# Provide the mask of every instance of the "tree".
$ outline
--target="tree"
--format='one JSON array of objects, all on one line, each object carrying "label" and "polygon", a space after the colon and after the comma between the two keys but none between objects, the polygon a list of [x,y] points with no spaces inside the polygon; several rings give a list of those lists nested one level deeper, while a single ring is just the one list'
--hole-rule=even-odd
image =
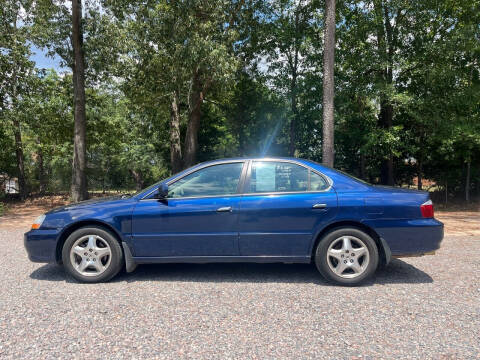
[{"label": "tree", "polygon": [[165,1],[136,4],[117,2],[109,2],[109,7],[116,16],[120,25],[129,36],[129,46],[123,55],[127,60],[126,91],[133,101],[147,105],[152,108],[167,104],[170,108],[170,163],[173,171],[195,164],[198,150],[198,134],[201,125],[202,109],[206,96],[218,94],[229,86],[238,64],[234,51],[234,43],[239,40],[236,26],[245,0],[231,1],[218,0],[209,2],[186,1],[172,2]]},{"label": "tree", "polygon": [[278,93],[283,94],[290,107],[287,123],[288,151],[289,156],[299,156],[299,143],[302,126],[301,122],[300,93],[304,79],[312,70],[312,58],[316,51],[315,44],[319,26],[319,1],[304,1],[282,0],[268,3],[263,15],[259,18],[256,32],[260,33],[260,40],[257,46],[257,53],[263,60],[263,67],[266,67],[265,75],[276,89]]},{"label": "tree", "polygon": [[172,172],[173,174],[180,172],[182,169],[182,149],[181,145],[180,124],[181,120],[180,118],[179,101],[179,97],[178,90],[174,90],[172,96],[170,111],[170,161]]},{"label": "tree", "polygon": [[83,41],[82,18],[82,7],[81,0],[72,0],[72,42],[74,53],[73,75],[74,93],[74,147],[72,169],[72,185],[71,194],[73,201],[78,202],[88,198],[86,173],[86,125],[85,102],[85,73],[84,62]]},{"label": "tree", "polygon": [[74,115],[73,144],[71,194],[73,201],[80,201],[88,198],[86,173],[87,165],[86,161],[88,148],[86,141],[87,126],[85,92],[86,87],[100,84],[100,80],[105,80],[102,75],[109,72],[109,67],[112,63],[114,54],[111,50],[112,27],[107,15],[102,12],[98,2],[86,2],[84,7],[81,0],[72,0],[71,10],[66,2],[57,0],[36,0],[34,8],[34,29],[32,40],[38,47],[47,49],[48,55],[60,57],[62,66],[67,66],[72,70]]},{"label": "tree", "polygon": [[335,17],[335,0],[326,0],[325,12],[324,45],[323,78],[323,130],[322,153],[322,160],[324,164],[333,167],[334,161],[334,68],[335,36],[335,28],[336,24]]},{"label": "tree", "polygon": [[11,127],[14,137],[14,141],[16,160],[16,170],[18,178],[20,196],[23,200],[28,194],[27,181],[26,177],[24,147],[22,135],[22,126],[23,114],[19,104],[24,97],[28,96],[32,80],[35,76],[33,62],[29,60],[30,51],[26,43],[30,30],[29,7],[30,3],[19,1],[8,1],[3,4],[0,14],[1,40],[0,62],[2,69],[0,77],[0,107],[1,115],[11,123]]},{"label": "tree", "polygon": [[26,118],[25,125],[26,144],[28,151],[28,158],[31,190],[43,194],[53,190],[71,189],[71,164],[73,121],[73,105],[71,101],[73,89],[71,76],[65,75],[61,77],[53,70],[39,70],[32,90],[27,98],[23,100],[21,105]]},{"label": "tree", "polygon": [[234,151],[225,156],[263,156],[282,155],[288,152],[289,139],[280,137],[279,131],[285,120],[289,107],[282,97],[277,94],[275,90],[267,86],[265,77],[255,77],[242,70],[237,75],[234,89],[231,95],[222,102],[226,121],[227,130],[224,139],[229,136],[233,138],[228,147]]},{"label": "tree", "polygon": [[[436,189],[470,200],[480,194],[480,58],[480,4],[478,0],[408,2],[403,0],[351,0],[323,3],[317,0],[246,0],[182,1],[150,0],[139,2],[120,0],[66,2],[58,0],[5,0],[0,15],[0,172],[19,178],[23,197],[28,193],[69,190],[79,192],[81,162],[91,190],[138,189],[198,161],[220,157],[260,155],[299,156],[333,165],[374,183],[412,185],[416,177],[420,189],[424,178],[436,182]],[[31,58],[31,43],[60,58],[62,67],[71,69],[60,74],[35,68]]]}]

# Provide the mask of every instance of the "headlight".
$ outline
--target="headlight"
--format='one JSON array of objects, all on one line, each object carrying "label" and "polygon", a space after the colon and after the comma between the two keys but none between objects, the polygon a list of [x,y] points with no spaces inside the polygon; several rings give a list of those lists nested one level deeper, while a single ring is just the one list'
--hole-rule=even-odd
[{"label": "headlight", "polygon": [[44,215],[45,214],[41,215],[35,219],[31,227],[31,229],[39,229],[44,221],[46,216]]}]

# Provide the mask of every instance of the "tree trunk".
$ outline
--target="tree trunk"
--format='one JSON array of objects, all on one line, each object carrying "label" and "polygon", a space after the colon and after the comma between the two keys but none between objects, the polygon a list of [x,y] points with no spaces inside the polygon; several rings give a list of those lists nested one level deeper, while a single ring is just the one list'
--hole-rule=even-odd
[{"label": "tree trunk", "polygon": [[194,75],[193,82],[191,99],[190,100],[190,111],[185,140],[184,163],[184,167],[187,168],[195,164],[198,147],[198,133],[200,125],[201,115],[201,108],[204,98],[204,91],[201,83],[200,82],[198,70]]},{"label": "tree trunk", "polygon": [[296,78],[297,76],[295,72],[292,74],[291,87],[291,102],[292,118],[290,123],[289,136],[290,140],[289,149],[289,153],[291,157],[295,156],[296,148],[296,133],[297,129],[296,129],[298,113],[297,104],[297,94],[296,96],[297,90]]},{"label": "tree trunk", "polygon": [[47,185],[46,182],[45,169],[44,164],[43,151],[40,145],[40,139],[39,141],[38,137],[36,141],[38,146],[37,159],[38,168],[39,184],[39,193],[43,195],[45,193]]},{"label": "tree trunk", "polygon": [[200,124],[201,114],[201,104],[197,104],[190,114],[190,120],[188,124],[187,129],[185,141],[185,146],[184,167],[186,168],[190,167],[195,164],[198,147],[198,132]]},{"label": "tree trunk", "polygon": [[465,198],[466,202],[470,202],[470,186],[471,162],[469,159],[467,163],[466,175],[465,194]]},{"label": "tree trunk", "polygon": [[423,165],[421,157],[420,156],[418,160],[417,158],[417,179],[418,181],[417,186],[418,190],[422,190],[423,170]]},{"label": "tree trunk", "polygon": [[[13,112],[13,116],[12,120],[15,143],[15,150],[16,154],[17,166],[19,189],[20,197],[22,200],[26,198],[28,192],[26,188],[26,181],[24,161],[24,156],[20,122],[18,118],[17,93],[17,70],[16,65],[13,70],[12,78],[14,82],[13,87],[12,96]],[[16,46],[17,22],[18,13],[15,18],[14,24],[14,28],[15,44]]]},{"label": "tree trunk", "polygon": [[323,66],[323,130],[322,153],[322,160],[325,165],[333,167],[334,163],[334,62],[335,40],[335,0],[326,0],[325,15],[324,47]]},{"label": "tree trunk", "polygon": [[290,86],[291,104],[292,117],[290,122],[289,137],[290,142],[289,145],[289,155],[293,157],[296,155],[297,135],[298,110],[297,105],[297,73],[298,67],[299,45],[300,40],[297,38],[301,34],[301,30],[299,29],[300,17],[300,8],[297,8],[297,11],[295,13],[295,29],[296,35],[294,41],[294,52],[293,59],[289,58],[289,63],[291,68],[292,74]]},{"label": "tree trunk", "polygon": [[447,205],[448,201],[448,180],[445,180],[445,205]]},{"label": "tree trunk", "polygon": [[139,191],[143,189],[144,185],[143,174],[141,170],[130,170],[130,172],[132,175],[135,181],[136,186],[136,190]]},{"label": "tree trunk", "polygon": [[381,177],[380,175],[381,184],[386,185],[393,186],[395,182],[394,183],[393,164],[393,159],[391,155],[388,159],[386,159],[382,160],[381,169]]},{"label": "tree trunk", "polygon": [[[394,41],[393,30],[390,23],[388,9],[383,1],[376,0],[374,4],[377,26],[377,43],[380,59],[382,59],[383,67],[380,73],[380,80],[386,86],[393,83],[393,58],[394,48],[393,43]],[[380,112],[378,118],[378,123],[379,127],[389,130],[392,126],[393,120],[393,107],[385,93],[380,95]],[[381,184],[393,186],[394,184],[393,154],[389,153],[388,158],[382,160],[380,180]]]},{"label": "tree trunk", "polygon": [[366,180],[366,159],[365,154],[361,153],[360,156],[360,178],[364,180]]},{"label": "tree trunk", "polygon": [[[390,154],[388,158],[382,160],[381,169],[381,184],[393,186],[394,184],[393,154]],[[393,106],[385,100],[381,101],[381,106],[380,113],[378,119],[378,123],[380,127],[386,129],[390,129],[392,125],[393,117]]]},{"label": "tree trunk", "polygon": [[17,114],[14,114],[13,121],[13,129],[15,141],[15,147],[17,164],[18,178],[20,198],[25,199],[27,195],[26,182],[24,163],[24,156],[22,139],[20,123],[17,117]]},{"label": "tree trunk", "polygon": [[175,174],[182,170],[182,157],[180,135],[180,118],[178,105],[179,101],[178,96],[178,92],[174,91],[171,105],[170,134],[170,156],[172,173]]},{"label": "tree trunk", "polygon": [[81,0],[72,0],[72,43],[74,51],[73,81],[74,87],[74,148],[72,170],[72,181],[71,194],[72,198],[75,202],[84,200],[88,198],[86,176],[85,172],[86,168],[86,124],[85,101],[84,59],[83,46],[83,34],[81,21],[82,17]]}]

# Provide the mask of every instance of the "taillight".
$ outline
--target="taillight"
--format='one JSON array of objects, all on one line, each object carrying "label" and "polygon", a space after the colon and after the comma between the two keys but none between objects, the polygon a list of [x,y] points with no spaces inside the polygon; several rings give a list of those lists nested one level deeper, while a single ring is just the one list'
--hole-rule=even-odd
[{"label": "taillight", "polygon": [[431,200],[426,201],[428,202],[423,203],[420,207],[422,215],[425,218],[433,218],[434,216],[434,209],[433,204]]}]

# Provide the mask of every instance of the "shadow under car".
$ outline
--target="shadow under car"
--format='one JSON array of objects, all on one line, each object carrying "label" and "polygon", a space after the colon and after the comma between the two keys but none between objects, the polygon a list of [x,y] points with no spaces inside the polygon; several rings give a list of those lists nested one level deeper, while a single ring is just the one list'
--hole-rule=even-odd
[{"label": "shadow under car", "polygon": [[[122,272],[109,282],[163,281],[208,282],[238,282],[261,283],[310,283],[322,285],[329,285],[320,275],[313,264],[286,264],[226,263],[192,264],[181,263],[181,264],[147,264],[139,266],[133,273]],[[362,286],[370,286],[376,284],[403,283],[409,284],[424,283],[433,283],[431,276],[414,266],[399,259],[393,259],[387,267],[378,269],[373,277]],[[54,264],[46,264],[33,271],[29,278],[46,281],[60,281],[77,282],[67,275],[62,266]]]}]

